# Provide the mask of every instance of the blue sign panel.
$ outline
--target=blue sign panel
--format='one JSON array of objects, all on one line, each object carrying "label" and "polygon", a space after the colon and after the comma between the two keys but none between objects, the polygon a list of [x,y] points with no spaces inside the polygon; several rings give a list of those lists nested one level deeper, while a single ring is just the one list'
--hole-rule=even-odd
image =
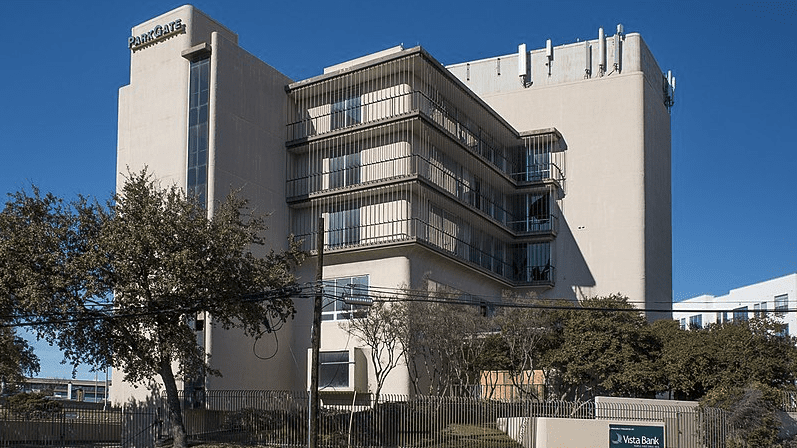
[{"label": "blue sign panel", "polygon": [[649,426],[621,425],[609,424],[609,448],[664,448],[664,430],[663,426]]}]

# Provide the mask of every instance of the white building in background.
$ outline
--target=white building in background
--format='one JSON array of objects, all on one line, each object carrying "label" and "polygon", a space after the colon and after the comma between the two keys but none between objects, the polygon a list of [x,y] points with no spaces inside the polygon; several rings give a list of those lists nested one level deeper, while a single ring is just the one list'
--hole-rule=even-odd
[{"label": "white building in background", "polygon": [[673,303],[673,318],[679,321],[682,328],[702,328],[710,324],[741,320],[745,320],[765,314],[776,319],[786,325],[783,329],[784,334],[791,335],[797,330],[797,315],[794,311],[797,304],[797,272],[784,276],[730,290],[728,294],[720,296],[703,295]]},{"label": "white building in background", "polygon": [[[125,173],[146,167],[165,184],[174,183],[201,197],[212,215],[214,203],[238,188],[257,210],[270,213],[268,241],[275,249],[285,248],[289,232],[305,240],[305,249],[315,255],[318,231],[324,234],[325,303],[322,328],[322,387],[336,393],[369,392],[375,381],[364,345],[341,330],[340,321],[352,318],[352,306],[334,298],[377,290],[439,288],[498,301],[505,292],[578,300],[586,296],[624,293],[651,318],[671,318],[671,252],[670,111],[674,82],[663,74],[639,33],[598,34],[597,39],[527,51],[523,44],[513,54],[444,67],[422,48],[396,47],[330,67],[317,76],[295,82],[238,46],[237,35],[192,6],[183,6],[134,27],[127,44],[131,57],[130,83],[119,90],[117,186]],[[199,387],[210,389],[305,389],[312,314],[310,301],[296,302],[298,313],[272,340],[255,342],[234,331],[223,331],[206,322],[196,335],[224,376],[206,378]],[[382,392],[407,395],[411,386],[406,369],[395,369]],[[118,374],[111,393],[114,402],[138,395]],[[299,271],[301,281],[313,281],[316,262],[312,256]],[[325,228],[317,229],[318,217],[325,217]]]}]

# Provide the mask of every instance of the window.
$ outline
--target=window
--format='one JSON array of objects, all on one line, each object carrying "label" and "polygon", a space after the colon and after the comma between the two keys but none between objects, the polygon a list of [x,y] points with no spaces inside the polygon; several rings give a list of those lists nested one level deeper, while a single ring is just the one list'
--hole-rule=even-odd
[{"label": "window", "polygon": [[702,314],[698,314],[700,315],[694,315],[689,318],[689,328],[692,329],[701,329],[702,327]]},{"label": "window", "polygon": [[339,101],[333,102],[331,110],[331,130],[339,129],[356,124],[361,123],[361,104],[359,96],[354,95]]},{"label": "window", "polygon": [[550,143],[544,143],[527,149],[526,158],[526,168],[525,166],[526,181],[538,181],[546,179],[550,177],[550,154],[551,150]]},{"label": "window", "polygon": [[781,337],[788,338],[789,336],[789,325],[790,324],[786,323],[785,324],[781,324],[779,330],[776,334]]},{"label": "window", "polygon": [[324,388],[349,388],[349,372],[350,368],[349,351],[341,351],[319,352],[319,387]]},{"label": "window", "polygon": [[344,302],[346,297],[368,297],[368,275],[364,276],[346,277],[329,280],[324,280],[324,294],[322,308],[322,320],[345,320],[361,316],[365,307],[361,305],[349,305]]},{"label": "window", "polygon": [[553,275],[551,261],[551,250],[549,241],[541,243],[532,243],[522,244],[515,246],[514,269],[515,280],[525,282],[553,282]]},{"label": "window", "polygon": [[757,318],[761,318],[766,317],[766,314],[767,306],[766,302],[762,302],[754,304],[754,316]]},{"label": "window", "polygon": [[781,317],[785,316],[786,312],[788,309],[788,294],[784,294],[775,297],[775,310],[777,317]]},{"label": "window", "polygon": [[350,205],[341,207],[329,213],[329,219],[327,245],[330,249],[345,247],[359,243],[360,233],[360,209],[355,206]]},{"label": "window", "polygon": [[736,321],[747,321],[748,319],[748,308],[749,307],[745,306],[743,307],[735,308],[733,311],[733,320]]},{"label": "window", "polygon": [[464,226],[456,215],[430,204],[429,229],[430,236],[429,241],[444,250],[457,254],[461,246],[460,242],[462,237]]},{"label": "window", "polygon": [[190,63],[188,134],[187,189],[188,195],[193,195],[202,206],[206,206],[208,154],[209,80],[210,59],[206,58]]},{"label": "window", "polygon": [[328,178],[329,188],[339,188],[354,185],[360,183],[360,154],[356,152],[352,154],[347,154],[335,157],[329,158],[329,176]]},{"label": "window", "polygon": [[686,318],[680,318],[680,327],[682,330],[686,330]]}]

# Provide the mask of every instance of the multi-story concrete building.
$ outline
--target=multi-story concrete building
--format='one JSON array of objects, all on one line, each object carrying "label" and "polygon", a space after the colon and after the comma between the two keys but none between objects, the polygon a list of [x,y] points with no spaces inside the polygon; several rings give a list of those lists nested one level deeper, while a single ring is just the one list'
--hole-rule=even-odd
[{"label": "multi-story concrete building", "polygon": [[788,275],[749,285],[730,290],[727,294],[719,296],[703,295],[673,303],[673,318],[679,321],[682,328],[702,328],[711,324],[742,320],[747,320],[754,317],[768,316],[783,324],[783,334],[792,335],[797,327],[797,317],[794,313],[794,305],[797,301],[797,272]]},{"label": "multi-story concrete building", "polygon": [[[444,288],[497,301],[505,291],[574,300],[593,295],[623,292],[652,318],[670,317],[671,265],[670,170],[670,107],[672,88],[639,35],[629,34],[527,52],[524,45],[513,55],[444,67],[422,48],[393,48],[327,68],[319,76],[295,82],[239,47],[234,33],[191,6],[183,6],[133,28],[128,44],[131,54],[131,81],[119,91],[118,173],[147,166],[164,184],[174,183],[201,197],[212,215],[213,203],[238,188],[258,210],[271,213],[269,240],[275,248],[284,248],[289,232],[304,240],[305,249],[315,254],[318,231],[324,233],[325,300],[322,329],[322,357],[345,374],[326,390],[369,391],[374,379],[363,352],[368,350],[340,329],[340,321],[352,318],[352,306],[330,297],[409,288]],[[310,343],[311,303],[297,301],[298,317],[282,330],[268,362],[252,356],[252,340],[206,325],[198,336],[224,377],[207,379],[204,387],[215,389],[244,388],[300,389],[306,387],[307,353]],[[394,370],[384,393],[408,393],[410,386],[406,370]],[[298,272],[304,282],[314,280],[315,264],[312,258]],[[112,395],[117,401],[131,393],[117,377]],[[318,229],[318,217],[324,217],[324,229]]]}]

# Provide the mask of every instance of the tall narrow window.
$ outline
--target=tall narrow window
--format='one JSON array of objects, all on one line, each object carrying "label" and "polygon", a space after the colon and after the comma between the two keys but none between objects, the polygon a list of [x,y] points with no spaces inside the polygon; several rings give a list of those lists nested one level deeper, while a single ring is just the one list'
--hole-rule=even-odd
[{"label": "tall narrow window", "polygon": [[193,195],[202,206],[207,206],[208,159],[209,121],[209,83],[210,59],[206,58],[191,62],[190,69],[189,102],[188,133],[187,189],[188,195]]},{"label": "tall narrow window", "polygon": [[767,303],[765,302],[762,302],[754,304],[754,317],[759,318],[761,318],[766,317]]}]

